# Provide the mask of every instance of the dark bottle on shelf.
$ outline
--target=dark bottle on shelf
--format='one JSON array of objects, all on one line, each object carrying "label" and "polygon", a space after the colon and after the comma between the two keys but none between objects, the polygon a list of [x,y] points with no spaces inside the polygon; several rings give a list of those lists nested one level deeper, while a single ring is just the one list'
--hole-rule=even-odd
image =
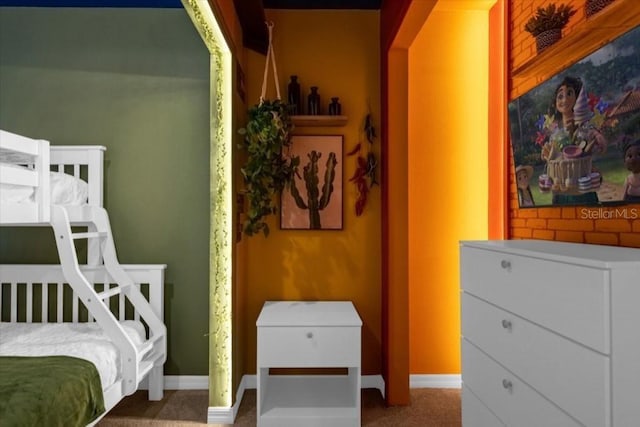
[{"label": "dark bottle on shelf", "polygon": [[308,97],[308,108],[307,115],[321,115],[320,106],[320,96],[318,93],[318,87],[313,85],[310,89],[311,91]]},{"label": "dark bottle on shelf", "polygon": [[289,113],[292,115],[296,115],[301,114],[300,93],[300,85],[297,80],[297,75],[290,75],[291,80],[288,86],[288,97]]},{"label": "dark bottle on shelf", "polygon": [[328,109],[328,114],[331,115],[341,115],[341,106],[339,102],[339,98],[337,97],[332,97]]}]

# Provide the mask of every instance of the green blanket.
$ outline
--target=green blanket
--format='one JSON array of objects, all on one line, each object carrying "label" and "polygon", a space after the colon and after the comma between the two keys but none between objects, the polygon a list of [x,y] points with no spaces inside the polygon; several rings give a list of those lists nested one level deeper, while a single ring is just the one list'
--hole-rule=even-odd
[{"label": "green blanket", "polygon": [[85,426],[105,411],[102,389],[98,371],[92,363],[83,359],[63,356],[49,356],[47,357],[0,357],[0,424],[4,427],[53,426]]}]

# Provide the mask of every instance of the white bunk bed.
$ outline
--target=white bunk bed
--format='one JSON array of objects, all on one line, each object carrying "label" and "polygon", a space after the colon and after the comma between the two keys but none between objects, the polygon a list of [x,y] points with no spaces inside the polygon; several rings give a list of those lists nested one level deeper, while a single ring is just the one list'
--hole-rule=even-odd
[{"label": "white bunk bed", "polygon": [[[61,265],[0,265],[0,328],[0,355],[30,356],[21,352],[35,351],[40,356],[50,344],[46,342],[30,341],[30,350],[25,350],[22,341],[33,338],[34,330],[45,331],[44,337],[53,337],[63,329],[78,331],[92,341],[87,347],[100,352],[99,356],[79,355],[77,342],[68,350],[59,348],[60,342],[73,342],[66,334],[50,347],[56,349],[51,355],[79,357],[93,362],[100,374],[105,411],[89,423],[94,424],[120,400],[136,391],[144,380],[148,384],[150,400],[160,400],[163,395],[163,367],[167,356],[166,328],[163,322],[163,290],[165,265],[119,265],[107,212],[102,206],[103,194],[103,154],[106,148],[99,146],[50,146],[48,141],[37,140],[0,130],[0,226],[49,226],[53,228]],[[77,186],[61,193],[53,187],[67,171],[72,171]],[[87,239],[87,265],[79,265],[74,240]],[[95,345],[97,339],[113,349],[114,359],[105,363],[111,367],[111,373],[106,373],[99,360],[111,350]],[[6,350],[10,341],[17,336],[18,350]],[[77,226],[86,227],[87,232],[77,232]],[[52,166],[59,171],[51,173]]]}]

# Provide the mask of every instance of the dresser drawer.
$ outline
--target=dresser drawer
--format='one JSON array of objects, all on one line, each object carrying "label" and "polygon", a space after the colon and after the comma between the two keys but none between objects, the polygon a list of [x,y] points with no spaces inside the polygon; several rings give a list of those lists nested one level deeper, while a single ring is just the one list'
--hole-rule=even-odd
[{"label": "dresser drawer", "polygon": [[463,386],[461,391],[462,409],[462,426],[467,427],[506,427],[466,386]]},{"label": "dresser drawer", "polygon": [[513,427],[541,427],[563,427],[580,426],[580,424],[511,373],[502,367],[463,338],[462,347],[462,379],[464,386],[468,387],[504,424]]},{"label": "dresser drawer", "polygon": [[609,358],[474,297],[463,292],[462,301],[462,333],[465,339],[471,342],[525,382],[585,425],[596,426],[606,426],[610,417],[609,386]]},{"label": "dresser drawer", "polygon": [[360,366],[361,353],[360,344],[361,327],[282,327],[258,327],[257,346],[258,367],[353,367]]},{"label": "dresser drawer", "polygon": [[609,302],[609,271],[528,257],[462,246],[461,255],[462,267],[461,276],[464,291],[494,304],[603,353],[609,354]]}]

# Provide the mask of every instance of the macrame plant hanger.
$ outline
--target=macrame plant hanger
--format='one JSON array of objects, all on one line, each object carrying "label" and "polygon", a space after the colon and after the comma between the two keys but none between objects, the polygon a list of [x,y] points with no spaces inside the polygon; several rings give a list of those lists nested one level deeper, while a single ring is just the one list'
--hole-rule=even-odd
[{"label": "macrame plant hanger", "polygon": [[275,55],[272,43],[272,35],[274,24],[270,21],[266,21],[266,23],[268,30],[269,41],[267,54],[266,58],[262,88],[260,99],[260,105],[262,105],[265,99],[267,87],[268,72],[269,66],[269,60],[271,59],[274,77],[276,92],[276,99],[281,100],[280,89],[278,79],[277,68],[275,59]]}]

